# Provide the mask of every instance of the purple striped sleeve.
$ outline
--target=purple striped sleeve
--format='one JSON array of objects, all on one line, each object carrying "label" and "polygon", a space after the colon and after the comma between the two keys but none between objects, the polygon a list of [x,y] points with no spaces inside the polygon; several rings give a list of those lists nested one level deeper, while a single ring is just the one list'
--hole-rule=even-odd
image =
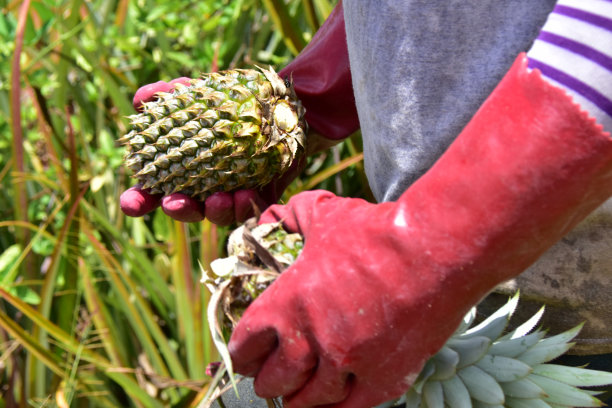
[{"label": "purple striped sleeve", "polygon": [[545,31],[541,31],[538,40],[552,44],[565,49],[581,56],[591,61],[612,72],[612,58],[594,48],[568,38],[564,37]]},{"label": "purple striped sleeve", "polygon": [[528,63],[528,67],[532,69],[539,69],[543,75],[555,81],[589,100],[608,115],[612,117],[612,100],[609,99],[604,95],[588,85],[581,81],[549,65],[530,57]]},{"label": "purple striped sleeve", "polygon": [[612,32],[612,19],[607,18],[600,15],[595,14],[578,9],[566,6],[560,5],[556,5],[552,13],[554,13],[562,15],[573,18],[604,29]]}]

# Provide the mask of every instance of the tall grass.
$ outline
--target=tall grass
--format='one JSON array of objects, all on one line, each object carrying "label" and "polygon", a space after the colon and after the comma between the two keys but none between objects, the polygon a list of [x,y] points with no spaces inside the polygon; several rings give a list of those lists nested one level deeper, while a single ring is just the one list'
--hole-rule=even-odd
[{"label": "tall grass", "polygon": [[[27,0],[0,3],[0,164],[0,407],[196,407],[205,396],[210,379],[205,374],[206,364],[217,359],[204,315],[209,296],[199,282],[199,268],[222,254],[228,230],[208,223],[180,224],[158,211],[139,219],[125,217],[118,208],[118,197],[132,182],[121,164],[123,152],[113,142],[127,130],[127,116],[132,114],[131,98],[139,85],[231,67],[272,64],[279,69],[304,47],[333,8],[332,0],[199,0],[135,0]],[[311,159],[308,170],[290,187],[284,199],[306,188],[326,188],[344,195],[365,196],[358,134],[332,150]]]}]

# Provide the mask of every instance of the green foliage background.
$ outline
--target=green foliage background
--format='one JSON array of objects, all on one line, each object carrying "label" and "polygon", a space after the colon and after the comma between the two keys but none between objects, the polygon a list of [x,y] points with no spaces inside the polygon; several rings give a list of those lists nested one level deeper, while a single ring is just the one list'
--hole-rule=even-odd
[{"label": "green foliage background", "polygon": [[[137,88],[143,84],[232,67],[272,65],[279,70],[305,46],[332,10],[334,0],[88,0],[0,1],[0,318],[0,407],[204,407],[210,381],[205,372],[207,364],[218,359],[209,335],[205,314],[208,295],[198,279],[212,259],[222,255],[227,230],[205,222],[187,225],[170,220],[159,210],[141,219],[125,218],[118,207],[118,197],[132,182],[121,164],[123,152],[114,141],[126,132],[128,114],[132,114],[131,99]],[[362,169],[359,134],[311,159],[307,170],[288,190],[283,200],[304,189],[325,188],[342,195],[369,197]]]}]

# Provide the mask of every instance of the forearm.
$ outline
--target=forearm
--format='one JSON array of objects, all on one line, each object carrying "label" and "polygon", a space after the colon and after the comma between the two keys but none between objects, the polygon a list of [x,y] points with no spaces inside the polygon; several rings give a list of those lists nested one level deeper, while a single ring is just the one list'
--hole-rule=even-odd
[{"label": "forearm", "polygon": [[[438,245],[422,249],[442,259],[448,253],[468,268],[450,276],[449,285],[467,296],[471,290],[475,301],[492,289],[495,285],[520,273],[612,194],[612,142],[609,135],[562,90],[549,84],[538,72],[528,72],[526,59],[523,54],[462,132],[436,164],[399,199],[406,215],[415,214],[414,225],[422,227],[424,235],[430,235],[428,242]],[[456,272],[456,264],[448,268]]]}]

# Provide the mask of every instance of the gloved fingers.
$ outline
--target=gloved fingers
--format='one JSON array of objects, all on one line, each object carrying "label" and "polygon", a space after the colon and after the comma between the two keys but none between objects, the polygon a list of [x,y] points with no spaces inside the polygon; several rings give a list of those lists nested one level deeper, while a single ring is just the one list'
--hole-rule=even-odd
[{"label": "gloved fingers", "polygon": [[[382,387],[369,387],[359,383],[357,378],[352,385],[350,392],[346,398],[336,404],[330,405],[329,407],[338,408],[372,407],[399,397],[405,390],[400,391],[398,395],[389,394],[383,391],[382,392]],[[328,407],[327,405],[321,406],[313,405],[313,407],[320,408]],[[294,408],[294,405],[289,405],[289,408]],[[297,405],[296,407],[301,407],[301,405]]]},{"label": "gloved fingers", "polygon": [[255,392],[262,398],[270,398],[280,396],[290,395],[301,389],[311,376],[317,364],[317,359],[304,333],[293,327],[287,327],[283,333],[277,334],[278,342],[276,348],[268,354],[257,374],[254,383]]},{"label": "gloved fingers", "polygon": [[[296,393],[287,397],[283,401],[286,408],[302,408],[336,406],[335,404],[342,402],[347,399],[351,393],[353,382],[355,378],[353,374],[347,371],[340,369],[331,362],[321,359],[314,373],[308,382]],[[361,404],[352,406],[366,406]]]},{"label": "gloved fingers", "polygon": [[201,202],[187,195],[180,193],[175,193],[170,195],[166,196],[161,199],[161,206],[165,214],[178,221],[185,222],[197,222],[202,221],[205,217],[205,212],[204,203]]},{"label": "gloved fingers", "polygon": [[[240,321],[232,333],[228,347],[236,372],[246,376],[262,375],[257,382],[263,387],[262,391],[268,394],[267,387],[275,387],[274,383],[277,378],[280,382],[292,377],[278,378],[278,372],[286,372],[285,365],[290,365],[300,373],[312,370],[316,362],[315,357],[301,326],[302,320],[299,311],[301,300],[294,292],[295,286],[294,281],[296,274],[293,267],[287,270],[261,295],[247,308]],[[284,393],[271,393],[278,397]],[[285,313],[278,312],[284,309]]]},{"label": "gloved fingers", "polygon": [[236,222],[243,222],[252,217],[257,213],[258,214],[265,210],[269,204],[265,201],[257,191],[249,189],[235,191],[233,195],[234,207],[234,214]]},{"label": "gloved fingers", "polygon": [[140,111],[143,103],[152,101],[156,99],[156,95],[161,92],[168,92],[172,91],[177,83],[188,85],[191,80],[191,78],[181,77],[173,80],[169,82],[161,81],[145,85],[139,88],[136,92],[133,99],[133,105],[136,110]]},{"label": "gloved fingers", "polygon": [[222,226],[226,226],[232,224],[235,218],[234,213],[234,199],[232,193],[222,192],[216,192],[205,200],[205,209],[204,213],[206,218],[213,223]]},{"label": "gloved fingers", "polygon": [[322,190],[316,190],[303,192],[292,197],[286,205],[273,205],[260,216],[259,224],[275,222],[282,222],[285,229],[289,232],[298,232],[306,237],[308,233],[314,214],[318,211],[318,206],[333,198],[337,198],[333,193]]},{"label": "gloved fingers", "polygon": [[291,233],[294,232],[300,232],[300,228],[299,223],[297,219],[292,212],[292,208],[287,205],[276,204],[269,207],[261,216],[259,220],[259,224],[282,222],[285,230]]},{"label": "gloved fingers", "polygon": [[260,190],[248,189],[238,190],[230,194],[226,193],[215,193],[205,201],[206,208],[206,218],[218,225],[228,225],[234,222],[243,222],[257,213],[258,215],[269,206],[277,201],[285,189],[297,176],[303,167],[304,160],[300,160],[294,162],[288,171],[283,174],[280,178],[271,182],[264,186]]},{"label": "gloved fingers", "polygon": [[[259,371],[270,353],[277,347],[278,339],[276,332],[272,326],[259,330],[254,329],[250,324],[246,322],[243,315],[242,320],[232,333],[228,347],[232,359],[234,371],[245,376],[249,376],[254,377]],[[249,306],[251,310],[253,305]]]},{"label": "gloved fingers", "polygon": [[218,192],[213,194],[205,200],[204,205],[205,209],[204,213],[206,218],[213,223],[217,225],[224,226],[230,225],[235,222],[243,222],[254,215],[256,211],[267,206],[256,191],[251,189],[245,190],[239,190],[232,193],[224,192]]},{"label": "gloved fingers", "polygon": [[[264,204],[265,205],[259,208],[262,212],[269,206],[278,202],[286,188],[298,177],[305,167],[306,163],[306,155],[302,156],[298,156],[298,160],[294,160],[290,167],[279,177],[273,181],[261,187],[258,191],[259,196]],[[310,133],[308,138],[307,149],[310,144]]]},{"label": "gloved fingers", "polygon": [[156,209],[160,204],[162,197],[160,194],[151,194],[146,191],[141,189],[141,185],[139,184],[128,189],[121,194],[120,199],[120,209],[127,215],[133,217],[140,217]]}]

